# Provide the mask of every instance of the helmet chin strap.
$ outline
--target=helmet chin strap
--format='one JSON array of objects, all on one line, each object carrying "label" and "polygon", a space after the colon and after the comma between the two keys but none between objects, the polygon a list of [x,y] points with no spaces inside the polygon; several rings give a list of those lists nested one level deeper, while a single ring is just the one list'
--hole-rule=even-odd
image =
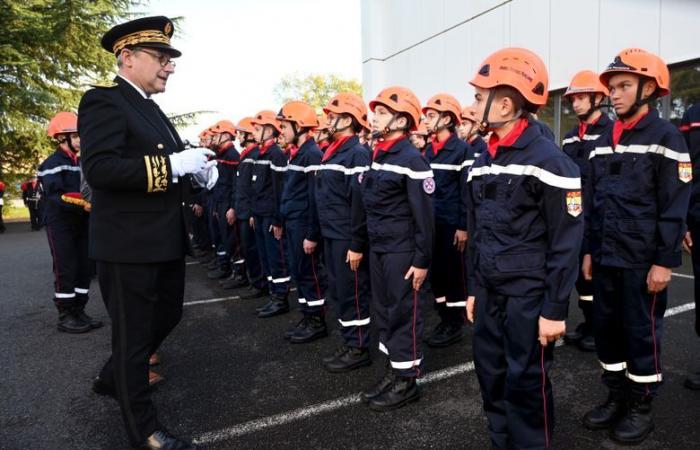
[{"label": "helmet chin strap", "polygon": [[641,76],[638,76],[638,83],[636,95],[635,102],[629,109],[627,112],[621,114],[617,114],[617,117],[622,120],[628,119],[636,114],[642,106],[646,104],[650,104],[657,99],[656,93],[655,93],[644,99],[642,99],[642,95],[643,85],[645,81]]},{"label": "helmet chin strap", "polygon": [[589,101],[590,105],[588,109],[585,113],[578,115],[577,116],[580,121],[585,122],[590,118],[594,111],[596,111],[599,107],[599,105],[596,105],[595,100],[596,95],[595,93],[591,93],[590,95],[589,93]]},{"label": "helmet chin strap", "polygon": [[350,124],[350,125],[340,128],[338,126],[339,121],[342,117],[340,115],[335,117],[335,119],[329,130],[329,141],[332,141],[331,142],[335,140],[334,135],[337,133],[339,133],[349,129],[352,127],[352,120]]},{"label": "helmet chin strap", "polygon": [[371,133],[372,139],[377,139],[385,136],[393,132],[398,131],[405,131],[407,128],[390,128],[393,123],[395,122],[399,115],[394,113],[391,119],[384,128],[380,131],[376,131]]},{"label": "helmet chin strap", "polygon": [[488,96],[487,101],[486,107],[481,121],[478,125],[477,133],[482,137],[495,129],[500,128],[510,123],[515,121],[523,116],[523,110],[518,110],[514,117],[510,119],[505,121],[495,122],[490,122],[487,120],[490,110],[495,94],[495,89],[491,89]]}]

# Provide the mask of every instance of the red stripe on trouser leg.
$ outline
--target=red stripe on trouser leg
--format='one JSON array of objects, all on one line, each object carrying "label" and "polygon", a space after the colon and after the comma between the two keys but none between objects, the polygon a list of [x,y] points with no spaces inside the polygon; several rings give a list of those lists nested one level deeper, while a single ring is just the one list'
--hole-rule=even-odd
[{"label": "red stripe on trouser leg", "polygon": [[60,292],[59,264],[58,257],[53,240],[51,228],[48,224],[46,227],[48,240],[49,242],[53,258],[54,265],[53,270],[55,278],[55,292]]},{"label": "red stripe on trouser leg", "polygon": [[658,382],[658,375],[660,372],[658,363],[657,342],[655,328],[655,309],[657,298],[656,292],[653,297],[651,308],[651,326],[653,345],[653,352],[655,369],[655,373],[657,377]]},{"label": "red stripe on trouser leg", "polygon": [[416,377],[420,377],[420,369],[416,367],[417,355],[416,329],[417,313],[417,295],[418,291],[414,289],[413,292],[413,320],[412,329],[413,351],[413,367],[416,368]]},{"label": "red stripe on trouser leg", "polygon": [[[360,313],[359,305],[358,284],[358,275],[357,270],[359,270],[359,266],[358,269],[354,271],[355,281],[355,294],[356,314],[357,320],[362,320]],[[359,324],[357,327],[360,347],[363,347],[363,339],[362,330]]]},{"label": "red stripe on trouser leg", "polygon": [[316,272],[315,267],[316,263],[315,262],[315,258],[314,256],[315,248],[314,251],[310,254],[312,263],[312,272],[313,274],[316,287],[317,295],[317,300],[320,300],[321,298],[320,286]]},{"label": "red stripe on trouser leg", "polygon": [[548,421],[547,400],[546,393],[546,375],[545,371],[544,360],[545,346],[541,346],[541,364],[542,384],[541,384],[543,403],[544,423],[545,445],[545,449],[550,447],[549,439]]}]

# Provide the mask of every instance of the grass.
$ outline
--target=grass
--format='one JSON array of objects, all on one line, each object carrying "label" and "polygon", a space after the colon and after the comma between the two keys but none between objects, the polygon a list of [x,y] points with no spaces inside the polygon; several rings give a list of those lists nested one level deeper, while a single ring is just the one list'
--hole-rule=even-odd
[{"label": "grass", "polygon": [[29,220],[29,213],[28,208],[24,207],[16,207],[5,205],[2,210],[3,219],[7,221],[8,220],[13,220],[18,221],[25,220]]}]

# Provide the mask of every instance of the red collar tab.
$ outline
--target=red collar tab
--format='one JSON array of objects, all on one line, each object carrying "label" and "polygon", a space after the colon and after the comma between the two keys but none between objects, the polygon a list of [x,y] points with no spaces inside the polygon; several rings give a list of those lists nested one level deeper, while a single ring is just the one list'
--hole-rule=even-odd
[{"label": "red collar tab", "polygon": [[322,159],[322,162],[324,162],[332,157],[338,149],[348,141],[352,136],[344,136],[337,140],[336,140],[326,146]]},{"label": "red collar tab", "polygon": [[636,120],[632,122],[626,124],[620,120],[616,120],[613,126],[613,147],[617,146],[622,135],[625,130],[631,130],[649,113],[647,112]]},{"label": "red collar tab", "polygon": [[452,134],[451,134],[443,141],[442,142],[438,141],[437,136],[433,136],[431,140],[431,144],[433,152],[433,153],[436,157],[440,151],[444,148],[445,144],[449,141],[452,136]]},{"label": "red collar tab", "polygon": [[242,152],[241,151],[240,158],[241,160],[245,159],[256,147],[257,149],[257,144],[253,143],[249,143],[249,145],[248,143]]},{"label": "red collar tab", "polygon": [[284,149],[288,152],[288,154],[291,161],[295,158],[299,151],[299,147],[295,145],[291,144]]},{"label": "red collar tab", "polygon": [[374,146],[373,161],[378,156],[379,152],[387,152],[397,143],[407,138],[403,136],[397,139],[389,140],[384,140],[376,142]]},{"label": "red collar tab", "polygon": [[325,151],[330,145],[330,142],[329,142],[325,140],[319,143],[318,144],[318,145],[320,149]]},{"label": "red collar tab", "polygon": [[234,143],[232,141],[228,141],[223,144],[224,145],[219,146],[218,151],[218,153],[222,153],[234,146]]},{"label": "red collar tab", "polygon": [[588,123],[584,121],[579,121],[578,135],[579,139],[583,139],[583,137],[586,133],[588,127],[592,126],[598,123],[602,117],[601,113],[596,120],[590,123]]},{"label": "red collar tab", "polygon": [[263,143],[260,150],[260,154],[263,155],[267,152],[267,150],[275,144],[275,140],[273,139],[269,139]]},{"label": "red collar tab", "polygon": [[498,147],[507,147],[512,146],[523,133],[528,125],[528,120],[524,118],[520,118],[514,128],[502,139],[499,139],[498,135],[494,132],[490,136],[488,144],[488,150],[492,159],[495,157]]}]

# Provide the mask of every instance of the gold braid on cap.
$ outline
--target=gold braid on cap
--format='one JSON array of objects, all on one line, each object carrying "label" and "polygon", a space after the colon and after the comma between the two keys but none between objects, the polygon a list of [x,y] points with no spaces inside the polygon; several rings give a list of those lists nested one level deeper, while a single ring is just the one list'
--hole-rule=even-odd
[{"label": "gold braid on cap", "polygon": [[170,45],[170,38],[160,30],[145,30],[129,34],[118,39],[113,46],[113,53],[116,54],[127,46],[136,45],[142,43],[160,43]]}]

